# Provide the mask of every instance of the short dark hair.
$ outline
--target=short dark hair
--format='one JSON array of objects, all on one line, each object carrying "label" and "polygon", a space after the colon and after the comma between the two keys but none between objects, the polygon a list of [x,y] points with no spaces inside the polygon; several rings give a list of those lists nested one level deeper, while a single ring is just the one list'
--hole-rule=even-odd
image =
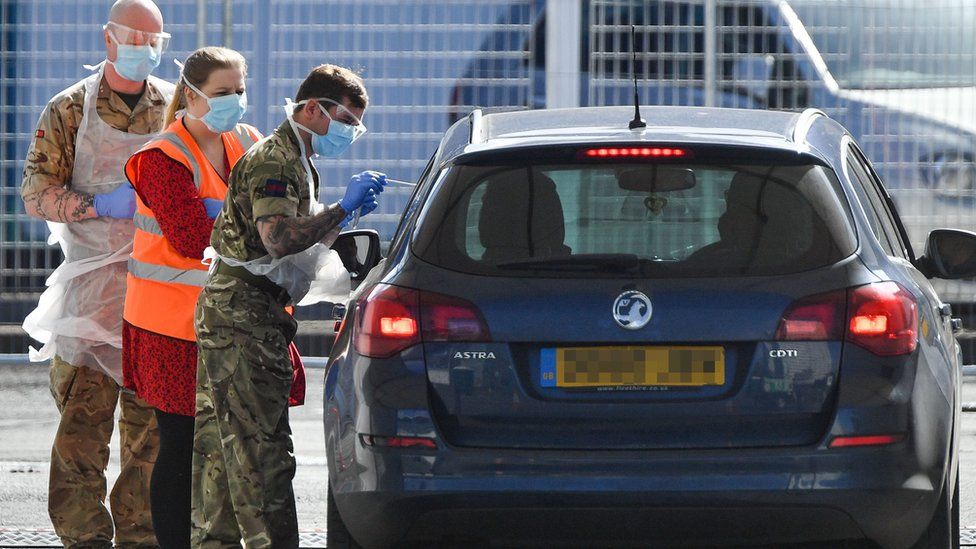
[{"label": "short dark hair", "polygon": [[296,95],[295,101],[300,102],[308,99],[329,98],[341,104],[344,98],[348,98],[353,106],[365,109],[369,100],[364,83],[361,77],[349,69],[331,64],[324,64],[314,68],[301,84]]}]

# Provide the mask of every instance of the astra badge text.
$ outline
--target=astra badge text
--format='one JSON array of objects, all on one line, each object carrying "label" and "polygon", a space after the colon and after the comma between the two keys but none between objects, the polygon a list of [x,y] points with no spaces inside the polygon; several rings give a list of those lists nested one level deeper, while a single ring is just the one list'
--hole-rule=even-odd
[{"label": "astra badge text", "polygon": [[496,359],[495,353],[491,352],[456,352],[453,357],[455,359]]}]

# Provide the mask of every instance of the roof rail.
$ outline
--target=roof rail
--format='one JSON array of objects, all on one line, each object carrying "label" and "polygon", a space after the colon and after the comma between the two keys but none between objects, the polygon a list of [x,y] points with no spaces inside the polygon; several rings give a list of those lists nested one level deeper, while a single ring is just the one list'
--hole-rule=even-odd
[{"label": "roof rail", "polygon": [[796,117],[792,133],[792,142],[799,144],[805,143],[809,131],[818,117],[830,118],[822,110],[814,108],[807,108]]},{"label": "roof rail", "polygon": [[469,118],[470,131],[469,138],[469,143],[473,144],[480,143],[485,143],[487,140],[487,129],[483,122],[483,114],[481,109],[475,109],[470,113]]}]

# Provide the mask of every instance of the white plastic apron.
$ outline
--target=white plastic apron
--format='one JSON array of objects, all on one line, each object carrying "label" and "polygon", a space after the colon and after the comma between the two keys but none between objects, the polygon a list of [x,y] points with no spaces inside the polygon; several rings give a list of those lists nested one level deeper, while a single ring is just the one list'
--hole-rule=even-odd
[{"label": "white plastic apron", "polygon": [[[324,244],[320,242],[301,252],[280,258],[273,258],[269,255],[250,261],[242,261],[218,255],[212,247],[204,251],[205,262],[218,258],[229,265],[243,267],[253,274],[266,277],[276,284],[288,291],[293,303],[299,306],[306,306],[321,302],[344,303],[348,298],[351,291],[351,278],[337,253]],[[286,99],[285,113],[298,142],[309,189],[309,215],[315,215],[325,209],[321,202],[321,193],[316,197],[311,166],[306,156],[304,144],[292,119],[292,102]]]},{"label": "white plastic apron", "polygon": [[[49,244],[59,243],[66,259],[50,276],[37,308],[25,318],[23,327],[30,336],[44,344],[40,351],[30,348],[30,360],[45,361],[56,355],[70,364],[103,371],[120,383],[122,379],[121,349],[122,319],[126,286],[127,260],[131,251],[134,229],[133,220],[100,217],[72,223],[47,222],[51,232]],[[91,69],[98,70],[85,80],[83,116],[76,135],[73,173],[69,188],[74,191],[92,194],[106,194],[127,183],[123,166],[130,156],[153,138],[156,134],[133,134],[118,130],[103,121],[96,111],[99,88],[104,72],[104,62]],[[150,76],[150,85],[157,85]]]}]

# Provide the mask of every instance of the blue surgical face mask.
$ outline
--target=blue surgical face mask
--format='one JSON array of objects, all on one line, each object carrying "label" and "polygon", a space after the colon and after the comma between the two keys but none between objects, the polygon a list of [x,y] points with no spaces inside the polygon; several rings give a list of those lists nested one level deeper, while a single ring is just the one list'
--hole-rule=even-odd
[{"label": "blue surgical face mask", "polygon": [[328,130],[325,135],[312,134],[311,140],[313,151],[318,155],[329,158],[336,158],[346,151],[358,136],[356,133],[355,127],[332,119],[330,122]]},{"label": "blue surgical face mask", "polygon": [[187,111],[185,116],[202,121],[213,133],[223,133],[231,130],[239,123],[246,111],[247,105],[246,92],[239,94],[231,94],[213,98],[207,96],[184,78],[183,83],[200,96],[206,99],[210,110],[201,117],[194,116]]},{"label": "blue surgical face mask", "polygon": [[331,102],[339,108],[346,109],[342,104],[326,98],[319,100],[318,106],[325,116],[330,119],[328,131],[323,137],[313,133],[312,139],[313,151],[323,157],[336,158],[346,151],[350,145],[367,131],[361,121],[357,119],[358,124],[354,126],[336,120],[330,116],[326,108],[322,106],[321,101]]},{"label": "blue surgical face mask", "polygon": [[353,142],[363,135],[368,129],[354,116],[359,123],[354,126],[333,119],[320,102],[330,102],[345,110],[346,108],[336,101],[326,98],[317,99],[317,105],[330,120],[329,128],[326,134],[322,135],[315,133],[305,126],[295,123],[300,128],[310,133],[313,152],[318,155],[329,158],[336,158],[343,154]]},{"label": "blue surgical face mask", "polygon": [[157,49],[150,46],[138,46],[122,44],[118,44],[116,60],[109,62],[114,66],[117,73],[126,80],[137,82],[141,82],[147,79],[154,69],[160,64],[161,54]]}]

